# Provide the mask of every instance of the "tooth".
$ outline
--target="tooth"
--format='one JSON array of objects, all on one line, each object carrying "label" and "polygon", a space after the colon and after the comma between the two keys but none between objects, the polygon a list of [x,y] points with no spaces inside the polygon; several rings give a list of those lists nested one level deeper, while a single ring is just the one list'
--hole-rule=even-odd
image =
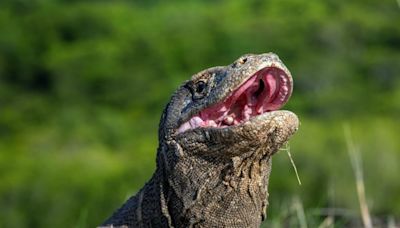
[{"label": "tooth", "polygon": [[287,96],[288,92],[289,91],[282,91],[281,93],[280,91],[279,98],[280,96],[280,101],[282,101],[283,102]]},{"label": "tooth", "polygon": [[250,109],[247,105],[244,106],[243,115],[245,120],[250,119],[252,111],[251,107]]},{"label": "tooth", "polygon": [[280,79],[281,77],[282,82],[286,83],[287,82],[287,78],[283,75],[280,75]]},{"label": "tooth", "polygon": [[229,116],[227,116],[226,118],[225,116],[224,123],[224,124],[228,125],[232,125],[234,121],[233,117]]}]

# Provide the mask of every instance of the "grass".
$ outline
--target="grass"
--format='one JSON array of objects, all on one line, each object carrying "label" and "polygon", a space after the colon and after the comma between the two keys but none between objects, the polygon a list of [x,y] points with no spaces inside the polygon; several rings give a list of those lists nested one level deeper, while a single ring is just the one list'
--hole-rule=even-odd
[{"label": "grass", "polygon": [[371,228],[373,227],[371,218],[367,203],[365,189],[364,178],[362,166],[360,150],[355,144],[352,138],[351,134],[351,130],[349,125],[344,125],[344,132],[346,140],[347,145],[347,149],[355,177],[356,186],[358,199],[359,200],[360,208],[361,215],[364,227],[367,228]]},{"label": "grass", "polygon": [[[35,134],[25,135],[0,143],[0,158],[1,170],[0,195],[2,195],[0,209],[0,227],[94,227],[105,219],[129,196],[133,194],[141,187],[153,172],[156,146],[155,131],[143,134],[140,138],[133,138],[111,149],[100,142],[87,140],[84,135],[78,133],[76,138],[68,138],[60,143],[62,136],[54,135],[50,132],[62,132],[58,129],[50,129],[46,131],[35,129]],[[302,126],[290,142],[290,155],[296,162],[302,185],[298,184],[286,152],[275,154],[269,188],[270,196],[267,220],[262,227],[342,227],[363,226],[355,174],[349,154],[352,147],[362,156],[363,167],[362,172],[365,197],[363,205],[368,205],[370,220],[374,226],[391,227],[399,226],[400,207],[398,207],[400,186],[398,179],[400,154],[398,137],[399,121],[390,119],[371,119],[351,121],[351,132],[346,136],[342,125],[335,121],[322,121],[302,118]]]},{"label": "grass", "polygon": [[[400,226],[399,222],[394,215],[386,215],[378,214],[375,216],[371,215],[369,203],[374,202],[374,200],[367,197],[367,190],[365,182],[365,178],[362,161],[363,155],[369,157],[367,151],[361,150],[362,144],[357,143],[354,138],[352,130],[349,124],[342,124],[342,136],[345,142],[345,147],[343,147],[343,152],[346,152],[354,179],[353,180],[354,185],[346,187],[354,189],[354,198],[358,198],[358,210],[352,207],[347,208],[342,206],[337,207],[333,201],[329,207],[311,208],[307,205],[304,205],[301,196],[295,194],[291,200],[281,203],[281,208],[279,213],[274,215],[263,223],[262,227],[298,227],[302,228],[313,227],[325,228],[332,227],[366,227],[364,228],[381,227],[394,228]],[[290,162],[293,167],[300,187],[301,182],[291,154],[289,144],[282,150],[287,152]],[[332,189],[337,188],[333,185]],[[339,160],[343,164],[343,160]]]},{"label": "grass", "polygon": [[282,149],[283,150],[287,152],[289,159],[292,165],[296,175],[297,179],[298,182],[301,187],[301,181],[298,173],[297,168],[293,159],[290,151],[290,146],[288,142],[286,145],[286,148]]}]

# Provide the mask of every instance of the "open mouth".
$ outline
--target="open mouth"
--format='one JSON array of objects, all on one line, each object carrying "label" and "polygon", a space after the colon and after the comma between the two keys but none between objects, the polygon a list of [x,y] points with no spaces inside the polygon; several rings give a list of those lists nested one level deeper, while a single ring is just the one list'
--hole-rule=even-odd
[{"label": "open mouth", "polygon": [[221,128],[236,125],[247,121],[252,117],[260,115],[264,113],[280,109],[288,100],[292,92],[292,82],[290,76],[282,69],[275,67],[265,67],[257,72],[253,75],[233,92],[223,101],[206,108],[193,117],[188,121],[182,124],[178,131],[180,133],[190,129],[201,127],[212,127]]}]

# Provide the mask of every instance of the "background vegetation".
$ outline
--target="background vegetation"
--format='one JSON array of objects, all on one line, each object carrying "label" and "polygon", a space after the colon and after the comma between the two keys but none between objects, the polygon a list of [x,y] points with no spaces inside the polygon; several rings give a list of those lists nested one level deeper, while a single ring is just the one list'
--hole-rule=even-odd
[{"label": "background vegetation", "polygon": [[293,211],[292,207],[303,208],[308,226],[314,227],[322,222],[329,208],[338,227],[360,222],[358,203],[354,177],[347,151],[343,124],[350,126],[354,142],[362,153],[367,200],[372,216],[385,223],[398,223],[400,219],[400,169],[398,163],[400,159],[400,8],[396,0],[308,1],[292,0],[178,1],[123,1],[1,0],[0,8],[0,227],[93,227],[101,222],[129,196],[137,191],[154,171],[158,121],[163,108],[174,89],[193,74],[207,67],[229,64],[242,54],[272,51],[278,54],[294,75],[295,91],[286,108],[297,113],[302,122],[300,130],[289,144],[303,183],[300,187],[285,152],[275,155],[270,187],[270,204],[268,225],[297,224],[298,210]]}]

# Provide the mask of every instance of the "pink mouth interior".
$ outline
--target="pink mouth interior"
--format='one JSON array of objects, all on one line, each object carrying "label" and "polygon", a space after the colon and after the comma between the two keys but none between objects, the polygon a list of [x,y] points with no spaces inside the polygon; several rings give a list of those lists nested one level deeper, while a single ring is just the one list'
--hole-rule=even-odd
[{"label": "pink mouth interior", "polygon": [[222,102],[213,105],[203,110],[188,121],[181,125],[177,132],[183,132],[189,129],[192,129],[200,127],[223,127],[232,126],[246,121],[255,116],[271,111],[277,110],[285,104],[291,95],[291,81],[286,73],[281,69],[274,67],[266,67],[257,72],[252,76],[230,95]]}]

